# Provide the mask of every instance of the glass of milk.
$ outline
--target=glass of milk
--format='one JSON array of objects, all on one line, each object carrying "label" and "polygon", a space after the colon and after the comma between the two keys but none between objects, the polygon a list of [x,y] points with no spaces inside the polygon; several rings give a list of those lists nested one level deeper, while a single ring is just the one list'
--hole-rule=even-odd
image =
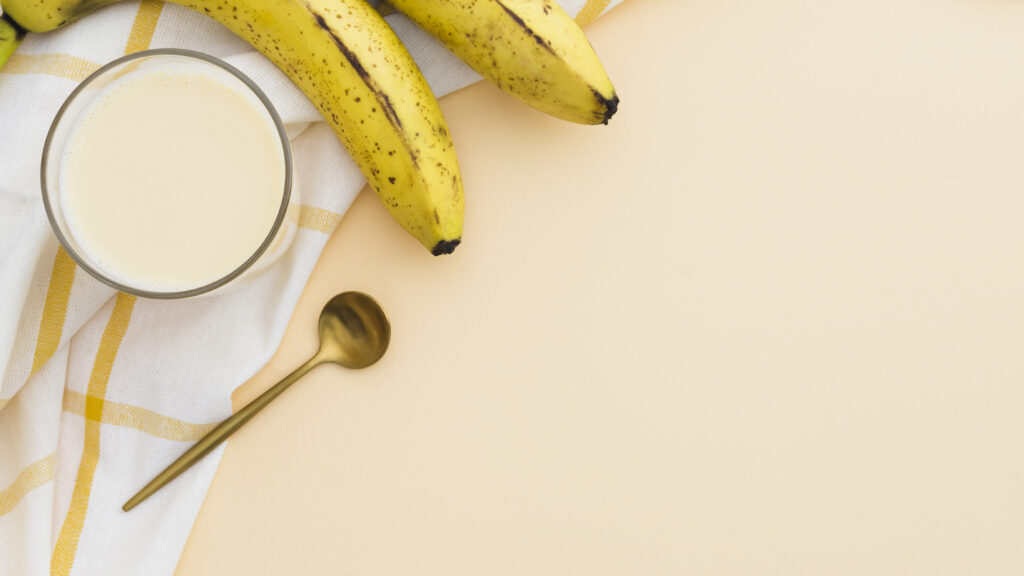
[{"label": "glass of milk", "polygon": [[296,201],[292,191],[292,161],[288,138],[282,122],[265,94],[248,78],[229,64],[202,53],[173,49],[157,49],[129,55],[100,68],[77,87],[58,112],[45,142],[42,165],[42,191],[46,212],[58,239],[73,259],[90,274],[120,291],[150,298],[182,298],[204,294],[264,270],[286,250],[297,230],[287,218],[289,203]]}]

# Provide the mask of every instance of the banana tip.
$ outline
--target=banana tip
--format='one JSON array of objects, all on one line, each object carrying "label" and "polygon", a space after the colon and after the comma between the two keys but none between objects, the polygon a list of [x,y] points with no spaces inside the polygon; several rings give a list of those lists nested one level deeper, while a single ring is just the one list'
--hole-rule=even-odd
[{"label": "banana tip", "polygon": [[441,240],[435,245],[431,251],[433,255],[438,256],[452,253],[461,242],[461,238],[457,238],[453,240]]},{"label": "banana tip", "polygon": [[611,98],[604,99],[605,109],[604,115],[602,121],[602,125],[607,125],[612,116],[617,112],[619,101],[619,97],[614,92]]}]

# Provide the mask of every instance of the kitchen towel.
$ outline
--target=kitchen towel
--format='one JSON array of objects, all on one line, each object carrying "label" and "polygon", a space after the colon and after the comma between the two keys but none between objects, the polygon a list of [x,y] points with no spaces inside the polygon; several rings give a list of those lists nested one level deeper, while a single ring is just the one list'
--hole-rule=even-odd
[{"label": "kitchen towel", "polygon": [[[312,104],[263,56],[215,22],[195,12],[155,0],[116,3],[53,33],[29,35],[0,72],[0,491],[0,576],[74,575],[165,575],[173,572],[223,452],[223,446],[129,514],[121,511],[123,502],[231,411],[230,393],[264,366],[276,349],[299,296],[331,232],[366,181]],[[129,52],[160,47],[188,48],[220,57],[249,75],[270,97],[289,130],[301,200],[292,204],[287,224],[292,244],[267,271],[222,294],[191,300],[157,301],[120,294],[77,268],[51,232],[40,197],[39,166],[45,136],[56,111],[75,86],[101,65]],[[381,10],[414,57],[439,97],[479,80],[478,76],[400,14],[388,12],[386,4]],[[584,25],[623,0],[560,0],[560,4]]]}]

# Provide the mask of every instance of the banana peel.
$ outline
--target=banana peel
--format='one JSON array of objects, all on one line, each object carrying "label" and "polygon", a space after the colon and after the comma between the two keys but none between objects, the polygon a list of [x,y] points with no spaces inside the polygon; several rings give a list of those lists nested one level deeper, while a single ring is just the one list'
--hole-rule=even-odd
[{"label": "banana peel", "polygon": [[14,52],[24,37],[25,31],[5,15],[0,15],[0,69],[2,69],[7,61]]}]

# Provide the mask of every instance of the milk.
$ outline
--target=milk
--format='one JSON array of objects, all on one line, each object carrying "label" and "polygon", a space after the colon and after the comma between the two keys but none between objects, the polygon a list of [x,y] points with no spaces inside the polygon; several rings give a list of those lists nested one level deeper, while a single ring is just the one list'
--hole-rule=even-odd
[{"label": "milk", "polygon": [[124,285],[155,292],[176,292],[204,286],[231,273],[249,259],[266,239],[281,208],[286,177],[285,153],[273,118],[255,94],[232,74],[205,63],[182,60],[165,65],[141,67],[120,77],[92,98],[72,125],[61,156],[59,175],[60,204],[70,233],[80,249],[99,271]]}]

